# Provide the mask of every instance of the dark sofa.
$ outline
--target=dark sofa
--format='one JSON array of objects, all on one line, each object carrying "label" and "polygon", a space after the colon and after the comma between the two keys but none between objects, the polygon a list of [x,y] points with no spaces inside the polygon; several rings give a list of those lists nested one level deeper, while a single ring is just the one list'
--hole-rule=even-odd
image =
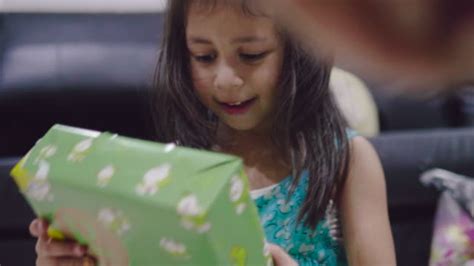
[{"label": "dark sofa", "polygon": [[[128,136],[146,139],[153,139],[153,125],[149,112],[149,94],[159,41],[162,19],[160,15],[147,14],[123,15],[101,14],[90,15],[78,14],[10,14],[0,14],[0,211],[3,215],[0,221],[0,265],[33,265],[35,260],[34,241],[28,234],[28,225],[34,216],[29,207],[18,192],[9,175],[10,168],[53,124],[58,123],[116,133]],[[433,219],[438,193],[432,189],[423,187],[418,180],[420,172],[433,167],[440,167],[474,177],[474,129],[452,127],[459,125],[449,110],[444,99],[426,100],[387,96],[375,90],[375,98],[380,112],[382,135],[371,139],[380,156],[386,173],[389,209],[399,265],[426,265],[428,260]]]}]

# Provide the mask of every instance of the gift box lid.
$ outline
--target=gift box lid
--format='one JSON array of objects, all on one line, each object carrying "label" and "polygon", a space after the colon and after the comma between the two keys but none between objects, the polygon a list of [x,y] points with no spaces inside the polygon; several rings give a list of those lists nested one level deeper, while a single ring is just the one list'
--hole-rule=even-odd
[{"label": "gift box lid", "polygon": [[191,191],[201,199],[200,207],[204,213],[222,189],[241,168],[242,162],[240,158],[228,155],[201,150],[179,147],[173,144],[165,144],[129,138],[106,132],[104,133],[61,125],[54,125],[35,145],[15,167],[11,173],[20,189],[32,203],[34,208],[35,202],[41,202],[52,196],[49,187],[75,187],[83,190],[87,193],[105,193],[163,207],[176,208],[176,202],[185,195]]}]

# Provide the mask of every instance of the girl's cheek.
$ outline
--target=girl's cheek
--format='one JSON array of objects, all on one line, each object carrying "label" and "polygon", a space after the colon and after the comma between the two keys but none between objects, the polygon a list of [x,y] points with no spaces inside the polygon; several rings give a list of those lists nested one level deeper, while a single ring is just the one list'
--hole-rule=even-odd
[{"label": "girl's cheek", "polygon": [[193,82],[194,87],[198,92],[202,92],[203,93],[209,90],[209,82],[205,79],[194,79]]},{"label": "girl's cheek", "polygon": [[204,92],[210,89],[212,84],[212,79],[209,74],[204,73],[200,73],[200,71],[194,71],[192,72],[193,78],[193,84],[195,89],[201,92]]}]

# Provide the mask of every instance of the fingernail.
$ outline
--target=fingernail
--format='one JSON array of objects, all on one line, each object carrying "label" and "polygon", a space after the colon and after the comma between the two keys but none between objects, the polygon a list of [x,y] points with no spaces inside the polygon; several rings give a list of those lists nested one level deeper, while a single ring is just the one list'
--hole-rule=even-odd
[{"label": "fingernail", "polygon": [[34,223],[33,227],[36,232],[37,233],[38,233],[40,229],[40,225],[38,220],[35,220]]}]

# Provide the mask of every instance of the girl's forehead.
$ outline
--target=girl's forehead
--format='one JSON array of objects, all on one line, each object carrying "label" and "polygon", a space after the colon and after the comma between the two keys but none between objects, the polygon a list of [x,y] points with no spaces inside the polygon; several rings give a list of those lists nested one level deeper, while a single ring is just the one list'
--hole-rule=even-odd
[{"label": "girl's forehead", "polygon": [[204,16],[219,13],[238,13],[245,14],[243,9],[234,4],[228,4],[217,1],[214,3],[207,1],[189,1],[187,7],[187,12],[188,16],[193,15],[200,15]]},{"label": "girl's forehead", "polygon": [[276,35],[276,31],[274,23],[269,17],[258,15],[254,15],[246,13],[240,9],[227,5],[222,4],[213,6],[213,8],[204,7],[199,4],[191,4],[188,9],[187,16],[187,24],[186,26],[187,32],[204,33],[210,33],[214,31],[220,31],[225,34],[240,33],[246,32],[250,34],[269,35],[267,34]]},{"label": "girl's forehead", "polygon": [[260,5],[261,1],[249,0],[188,0],[188,6],[191,6],[204,12],[208,12],[213,10],[217,8],[226,8],[235,10],[240,12],[246,15],[253,16],[251,15],[258,16],[265,16],[265,10],[269,8],[262,8],[267,6]]}]

